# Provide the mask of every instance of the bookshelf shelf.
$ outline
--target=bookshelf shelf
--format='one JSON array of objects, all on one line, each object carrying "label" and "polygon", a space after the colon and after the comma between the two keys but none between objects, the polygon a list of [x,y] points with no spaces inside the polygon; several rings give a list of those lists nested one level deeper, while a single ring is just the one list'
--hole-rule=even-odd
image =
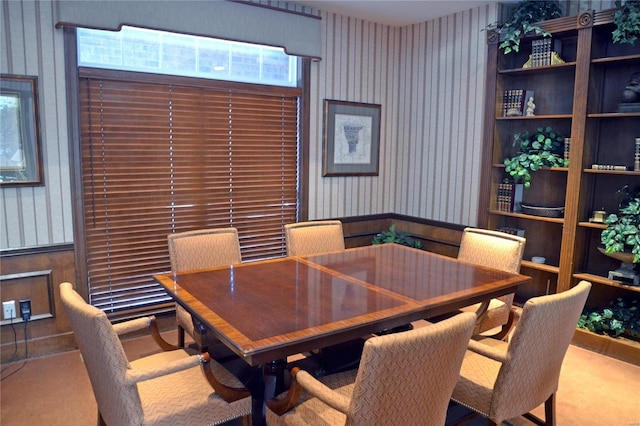
[{"label": "bookshelf shelf", "polygon": [[543,271],[548,273],[557,274],[558,274],[559,270],[559,267],[557,266],[546,264],[542,264],[531,262],[533,261],[522,260],[521,266],[525,268],[526,268]]},{"label": "bookshelf shelf", "polygon": [[502,116],[496,117],[496,120],[501,121],[524,120],[529,120],[533,121],[538,120],[561,119],[571,119],[573,115],[569,114],[552,114],[548,115],[524,116],[520,116],[508,117]]},{"label": "bookshelf shelf", "polygon": [[514,68],[499,70],[498,73],[504,75],[532,74],[546,74],[560,72],[571,72],[575,70],[576,66],[576,62],[566,62],[562,64],[546,66],[542,66],[526,68]]},{"label": "bookshelf shelf", "polygon": [[597,229],[601,230],[606,229],[606,225],[605,224],[583,221],[584,222],[579,222],[578,225],[582,227],[589,228]]},{"label": "bookshelf shelf", "polygon": [[602,285],[610,286],[616,288],[627,290],[640,293],[640,287],[636,286],[632,286],[626,285],[619,281],[614,281],[598,275],[589,273],[577,273],[573,276],[579,280],[585,280]]},{"label": "bookshelf shelf", "polygon": [[640,171],[628,171],[630,170],[625,171],[609,170],[586,169],[585,169],[583,171],[584,173],[595,174],[613,175],[628,176],[640,176]]},{"label": "bookshelf shelf", "polygon": [[541,216],[528,215],[520,213],[500,211],[501,210],[489,210],[490,214],[494,215],[511,217],[529,220],[536,221],[552,223],[561,224],[565,223],[563,218],[553,218]]}]

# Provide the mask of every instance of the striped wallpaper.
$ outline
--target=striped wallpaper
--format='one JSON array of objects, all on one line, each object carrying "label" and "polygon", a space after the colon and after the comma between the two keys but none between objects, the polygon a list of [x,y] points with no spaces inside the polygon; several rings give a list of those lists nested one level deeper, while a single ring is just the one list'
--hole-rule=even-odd
[{"label": "striped wallpaper", "polygon": [[[312,9],[306,6],[266,0],[258,2],[318,14],[322,17],[323,60],[312,64],[309,206],[309,218],[314,219],[393,212],[401,214],[468,225],[476,224],[478,187],[480,174],[481,123],[486,49],[484,27],[497,19],[497,5],[484,6],[424,23],[403,27],[392,27]],[[62,31],[54,29],[54,1],[11,0],[0,4],[0,72],[5,73],[39,76],[40,121],[45,186],[0,189],[0,250],[45,246],[73,242],[66,98]],[[322,105],[324,99],[331,99],[380,104],[382,108],[379,177],[322,177]],[[612,7],[613,1],[569,1],[567,6],[571,15],[588,8],[601,9]]]}]

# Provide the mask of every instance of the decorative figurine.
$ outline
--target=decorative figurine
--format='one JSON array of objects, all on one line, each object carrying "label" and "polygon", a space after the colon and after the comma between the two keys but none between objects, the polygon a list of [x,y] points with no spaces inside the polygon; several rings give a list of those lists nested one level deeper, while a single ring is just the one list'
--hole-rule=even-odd
[{"label": "decorative figurine", "polygon": [[637,73],[632,74],[628,83],[622,93],[621,98],[621,102],[618,106],[618,112],[640,112],[640,72],[635,72]]},{"label": "decorative figurine", "polygon": [[527,102],[527,106],[525,114],[525,116],[535,116],[534,111],[536,107],[535,103],[534,102],[534,98],[530,96]]}]

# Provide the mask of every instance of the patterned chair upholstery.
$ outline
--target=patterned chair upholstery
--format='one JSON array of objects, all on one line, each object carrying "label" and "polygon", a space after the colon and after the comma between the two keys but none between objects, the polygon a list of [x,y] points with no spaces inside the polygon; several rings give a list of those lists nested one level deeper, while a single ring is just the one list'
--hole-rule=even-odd
[{"label": "patterned chair upholstery", "polygon": [[345,250],[342,223],[338,220],[326,220],[324,221],[318,221],[302,222],[284,225],[287,253],[288,256],[301,256],[327,252]]},{"label": "patterned chair upholstery", "polygon": [[[519,273],[526,240],[525,238],[516,236],[501,232],[475,228],[466,228],[463,233],[458,256],[459,260],[508,272]],[[510,294],[496,299],[492,299],[486,312],[480,319],[473,334],[479,334],[498,327],[504,327],[495,337],[502,338],[508,334],[513,322],[513,314],[511,310],[514,294]],[[476,304],[461,309],[466,312],[476,312],[481,304]]]},{"label": "patterned chair upholstery", "polygon": [[230,373],[206,354],[191,355],[182,349],[159,353],[129,362],[117,335],[148,327],[152,318],[143,318],[112,325],[104,312],[86,303],[69,283],[62,283],[60,287],[61,299],[67,313],[92,385],[98,408],[98,425],[163,425],[167,426],[217,424],[240,417],[247,423],[251,408],[251,400],[246,391],[236,400],[229,403],[213,390],[203,371],[210,368],[214,377],[231,387],[241,388],[242,384]]},{"label": "patterned chair upholstery", "polygon": [[[191,270],[204,269],[219,266],[225,266],[242,263],[242,259],[237,229],[229,226],[229,228],[207,229],[170,234],[167,237],[172,273],[177,273]],[[176,303],[176,320],[178,327],[178,345],[184,348],[185,332],[194,338],[194,325],[190,314]]]},{"label": "patterned chair upholstery", "polygon": [[[555,424],[555,398],[563,359],[575,332],[576,326],[592,284],[582,280],[578,285],[562,293],[532,298],[527,301],[509,343],[491,338],[471,341],[463,362],[459,380],[454,390],[452,399],[489,419],[491,425],[500,425],[502,421],[523,415],[535,423],[551,425]],[[545,404],[545,423],[528,412],[543,403]]]},{"label": "patterned chair upholstery", "polygon": [[[275,401],[270,401],[266,422],[271,425],[396,425],[443,425],[452,391],[458,378],[461,363],[477,317],[471,313],[462,313],[438,323],[405,332],[372,337],[365,344],[359,369],[323,377],[319,380],[303,370],[293,370],[292,388],[283,398],[296,393],[295,388],[299,386],[303,389],[299,403],[280,416],[270,409],[281,411]],[[285,410],[291,404],[284,404]]]}]

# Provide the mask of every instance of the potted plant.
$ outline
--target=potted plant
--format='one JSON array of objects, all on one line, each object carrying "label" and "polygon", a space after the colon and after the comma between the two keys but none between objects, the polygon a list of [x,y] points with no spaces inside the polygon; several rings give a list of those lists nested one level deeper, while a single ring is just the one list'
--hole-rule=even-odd
[{"label": "potted plant", "polygon": [[585,310],[581,316],[578,323],[579,328],[587,329],[592,332],[598,334],[604,334],[613,337],[618,337],[624,335],[637,339],[640,335],[640,310],[636,299],[631,300],[630,302],[621,298],[617,298],[614,302],[613,300],[608,308],[593,311]]},{"label": "potted plant", "polygon": [[633,257],[632,263],[640,263],[640,190],[630,191],[628,185],[618,191],[618,194],[622,199],[619,204],[619,213],[615,213],[609,214],[605,220],[607,228],[602,231],[601,236],[601,243],[604,245],[606,254],[622,253],[631,253]]},{"label": "potted plant", "polygon": [[489,26],[489,29],[494,29],[500,36],[501,44],[498,46],[507,54],[513,51],[518,53],[520,45],[520,39],[525,36],[535,34],[547,37],[551,34],[543,29],[536,23],[549,19],[558,18],[562,16],[562,10],[559,1],[547,1],[525,0],[518,3],[507,21],[500,25],[496,23]]},{"label": "potted plant", "polygon": [[389,231],[384,231],[376,235],[373,239],[372,243],[373,245],[389,243],[394,243],[420,249],[422,249],[422,245],[420,241],[414,238],[410,237],[408,233],[399,231],[396,231],[396,225],[392,224],[389,229]]},{"label": "potted plant", "polygon": [[525,188],[529,188],[531,184],[531,173],[536,171],[543,167],[567,167],[569,161],[564,159],[564,137],[555,132],[551,127],[542,128],[537,128],[535,133],[524,132],[515,134],[513,145],[519,144],[519,152],[513,157],[504,159],[505,170],[513,179],[515,183],[522,182]]},{"label": "potted plant", "polygon": [[616,0],[615,4],[618,10],[614,14],[614,23],[616,27],[612,33],[613,41],[614,43],[635,45],[635,41],[640,35],[640,0],[627,0],[623,2],[620,0]]}]

